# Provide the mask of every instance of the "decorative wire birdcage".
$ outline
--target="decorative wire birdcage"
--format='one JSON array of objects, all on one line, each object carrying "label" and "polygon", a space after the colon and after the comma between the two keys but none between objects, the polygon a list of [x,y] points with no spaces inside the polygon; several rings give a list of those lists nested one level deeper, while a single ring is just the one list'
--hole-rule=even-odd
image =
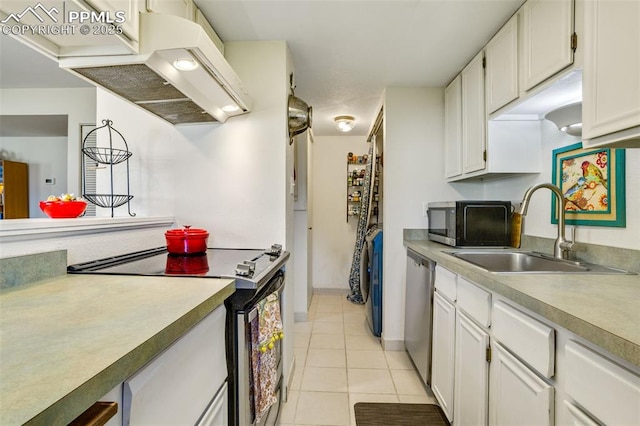
[{"label": "decorative wire birdcage", "polygon": [[[127,211],[130,216],[136,216],[131,211],[130,206],[130,202],[133,197],[130,193],[129,164],[129,159],[132,154],[128,149],[127,143],[125,139],[119,131],[112,127],[113,122],[108,119],[102,120],[103,126],[97,127],[89,132],[85,137],[83,141],[82,151],[84,155],[82,157],[82,196],[88,201],[97,206],[111,209],[111,217],[114,217],[114,209],[127,203]],[[86,193],[86,173],[85,156],[98,163],[102,164],[109,165],[110,177],[110,188],[111,190],[109,194],[98,194]],[[126,178],[127,194],[114,194],[114,177],[113,166],[125,162],[126,162]],[[109,131],[109,147],[94,147],[86,146],[87,140],[91,134],[105,128]],[[113,148],[114,138],[113,131],[120,137],[125,149]]]}]

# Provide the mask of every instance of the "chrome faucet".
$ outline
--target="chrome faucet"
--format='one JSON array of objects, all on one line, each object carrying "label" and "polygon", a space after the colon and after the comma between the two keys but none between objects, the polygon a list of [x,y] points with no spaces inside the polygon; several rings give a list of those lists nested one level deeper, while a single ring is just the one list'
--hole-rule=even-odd
[{"label": "chrome faucet", "polygon": [[521,216],[525,216],[527,212],[530,199],[535,191],[541,188],[546,188],[552,191],[552,193],[556,195],[557,200],[558,218],[558,235],[554,245],[554,257],[560,259],[567,259],[569,252],[573,246],[573,241],[567,241],[565,237],[565,207],[566,201],[560,189],[555,185],[548,183],[541,183],[528,189],[524,195],[520,211]]}]

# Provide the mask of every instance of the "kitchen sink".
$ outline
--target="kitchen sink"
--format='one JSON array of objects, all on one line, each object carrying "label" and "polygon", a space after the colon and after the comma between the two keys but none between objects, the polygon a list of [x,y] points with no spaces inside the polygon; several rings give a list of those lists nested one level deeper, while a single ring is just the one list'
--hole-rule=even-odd
[{"label": "kitchen sink", "polygon": [[590,263],[559,259],[542,253],[521,251],[503,251],[481,250],[466,251],[450,251],[445,253],[475,265],[489,272],[503,274],[524,274],[547,273],[592,274],[634,274],[636,273],[623,270]]}]

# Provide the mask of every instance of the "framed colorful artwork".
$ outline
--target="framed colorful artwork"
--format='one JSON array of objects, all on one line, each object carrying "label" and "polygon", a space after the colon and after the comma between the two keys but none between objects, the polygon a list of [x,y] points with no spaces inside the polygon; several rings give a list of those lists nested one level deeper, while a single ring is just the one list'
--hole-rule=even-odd
[{"label": "framed colorful artwork", "polygon": [[[625,184],[625,149],[593,148],[584,149],[581,142],[573,145],[553,150],[552,182],[561,189],[566,201],[565,208],[566,224],[596,226],[626,227]],[[556,197],[552,198],[551,222],[557,224],[558,220],[557,216]]]}]

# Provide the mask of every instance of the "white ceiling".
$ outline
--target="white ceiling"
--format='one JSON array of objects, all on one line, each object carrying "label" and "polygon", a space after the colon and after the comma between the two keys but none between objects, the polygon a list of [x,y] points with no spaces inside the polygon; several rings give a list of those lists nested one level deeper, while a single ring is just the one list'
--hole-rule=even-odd
[{"label": "white ceiling", "polygon": [[[368,135],[385,86],[444,86],[453,78],[525,0],[194,0],[223,41],[258,40],[286,40],[292,55],[295,68],[296,95],[313,107],[313,126],[315,135],[338,135],[332,119],[338,115],[352,115],[356,117],[356,126],[351,134]],[[57,68],[55,62],[2,35],[0,39],[0,87],[76,87],[88,84]]]},{"label": "white ceiling", "polygon": [[56,61],[40,53],[9,36],[2,34],[0,38],[0,88],[56,88],[79,87],[90,87],[90,84],[59,68]]}]

